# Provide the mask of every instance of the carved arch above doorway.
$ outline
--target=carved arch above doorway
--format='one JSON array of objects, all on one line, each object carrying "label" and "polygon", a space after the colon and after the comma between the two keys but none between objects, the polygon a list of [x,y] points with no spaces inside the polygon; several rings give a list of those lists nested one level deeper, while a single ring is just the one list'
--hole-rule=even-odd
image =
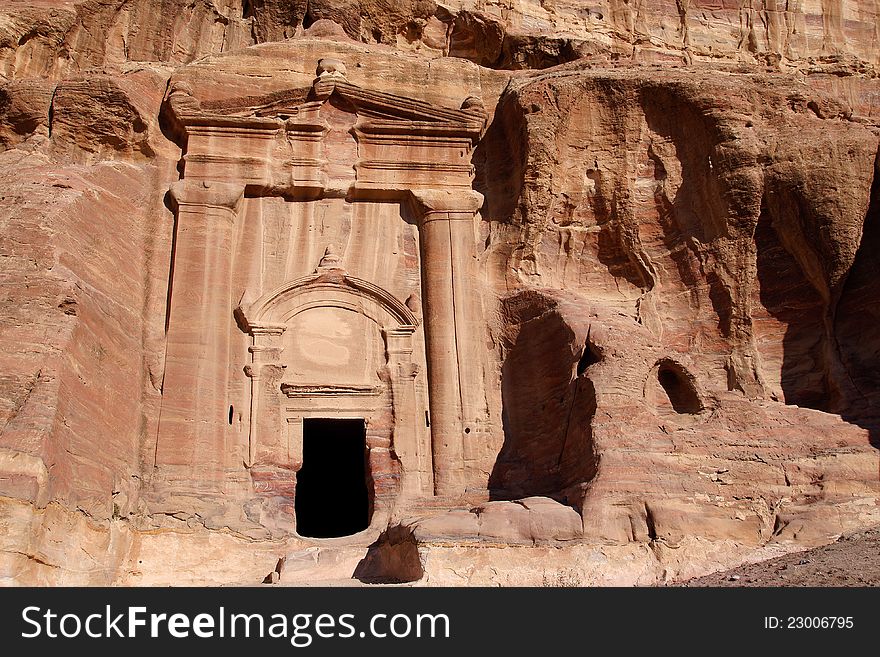
[{"label": "carved arch above doorway", "polygon": [[[366,440],[371,461],[379,461],[382,469],[393,469],[389,461],[392,449],[403,467],[404,485],[414,493],[425,493],[431,490],[430,451],[427,433],[415,420],[418,416],[416,382],[419,369],[413,361],[413,339],[420,321],[415,312],[391,293],[379,286],[348,274],[329,248],[314,274],[293,280],[236,309],[236,315],[240,328],[252,336],[251,361],[245,370],[251,381],[248,466],[286,465],[296,472],[302,459],[302,425],[306,418],[365,418],[369,428],[370,419],[391,418],[392,425],[383,430],[388,439]],[[313,380],[296,380],[287,369],[302,370],[301,353],[285,354],[285,347],[302,336],[284,337],[291,327],[303,328],[298,319],[311,314],[321,318],[321,313],[330,313],[357,327],[364,327],[364,321],[374,325],[373,331],[349,331],[353,342],[363,341],[365,352],[379,353],[377,364],[383,375],[345,380],[333,376],[332,367]],[[357,353],[357,361],[369,362],[369,355]],[[320,338],[333,340],[332,334]],[[279,442],[278,435],[287,436]]]},{"label": "carved arch above doorway", "polygon": [[301,312],[317,306],[331,306],[357,309],[385,329],[391,323],[396,323],[397,328],[418,327],[419,321],[414,312],[388,291],[365,280],[349,275],[344,269],[319,267],[315,273],[289,282],[265,294],[252,303],[240,306],[236,310],[237,318],[247,332],[252,333],[283,326],[285,320]]}]

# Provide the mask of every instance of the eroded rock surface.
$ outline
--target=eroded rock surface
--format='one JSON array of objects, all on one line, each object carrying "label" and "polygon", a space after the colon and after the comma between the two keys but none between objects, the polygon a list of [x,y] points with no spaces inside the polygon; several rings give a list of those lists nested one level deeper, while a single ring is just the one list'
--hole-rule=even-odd
[{"label": "eroded rock surface", "polygon": [[[199,0],[44,0],[0,2],[0,353],[0,580],[5,584],[172,584],[368,582],[468,585],[641,585],[683,579],[816,545],[880,521],[880,282],[879,4],[875,2],[518,2]],[[355,486],[340,486],[317,515],[364,493],[367,509],[355,531],[299,534],[296,485],[319,434],[329,441],[343,427],[353,430]],[[324,477],[343,470],[330,459]]]}]

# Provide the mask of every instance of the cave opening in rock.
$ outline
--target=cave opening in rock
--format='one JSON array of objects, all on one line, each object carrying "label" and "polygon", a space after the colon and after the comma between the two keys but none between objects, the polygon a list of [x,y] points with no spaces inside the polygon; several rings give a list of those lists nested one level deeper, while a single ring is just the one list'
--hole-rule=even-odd
[{"label": "cave opening in rock", "polygon": [[352,535],[367,528],[369,524],[370,506],[366,480],[365,453],[365,424],[363,419],[340,419],[306,418],[303,427],[303,464],[297,475],[295,502],[297,533],[302,536],[316,538],[328,538]]},{"label": "cave opening in rock", "polygon": [[658,381],[665,392],[674,411],[680,414],[698,414],[702,409],[702,404],[696,391],[683,370],[673,363],[662,363],[657,370]]},{"label": "cave opening in rock", "polygon": [[577,375],[582,376],[586,371],[588,367],[601,361],[601,354],[596,346],[590,341],[588,336],[582,355],[578,363],[577,370]]}]

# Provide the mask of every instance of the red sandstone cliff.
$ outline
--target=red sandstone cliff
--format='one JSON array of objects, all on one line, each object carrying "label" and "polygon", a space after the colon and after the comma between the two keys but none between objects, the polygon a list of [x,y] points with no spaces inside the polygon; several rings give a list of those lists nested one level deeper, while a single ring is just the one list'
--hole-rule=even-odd
[{"label": "red sandstone cliff", "polygon": [[[805,2],[468,2],[392,1],[326,2],[102,0],[0,3],[0,174],[3,184],[0,242],[0,527],[0,578],[7,583],[56,584],[258,582],[289,555],[282,581],[352,576],[410,579],[431,583],[652,583],[706,572],[834,537],[879,520],[880,285],[877,281],[880,5],[876,0]],[[167,315],[172,291],[176,208],[168,190],[182,175],[186,142],[167,95],[182,83],[203,112],[237,114],[291,88],[311,85],[317,60],[330,55],[346,63],[351,84],[457,109],[468,96],[480,97],[490,118],[473,154],[475,190],[485,196],[473,234],[483,321],[472,348],[483,364],[478,428],[465,443],[466,494],[459,499],[391,502],[383,536],[319,557],[249,501],[218,507],[212,499],[157,490],[157,445],[165,375]],[[264,243],[290,261],[282,236],[290,227],[286,200],[244,201],[277,236]],[[302,265],[312,271],[321,246]]]}]

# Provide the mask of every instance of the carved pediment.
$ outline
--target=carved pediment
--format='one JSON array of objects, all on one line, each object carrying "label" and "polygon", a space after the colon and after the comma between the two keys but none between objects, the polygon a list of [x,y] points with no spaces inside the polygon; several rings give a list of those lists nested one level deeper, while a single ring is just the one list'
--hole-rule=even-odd
[{"label": "carved pediment", "polygon": [[327,248],[314,274],[291,281],[269,292],[252,302],[243,301],[235,311],[236,318],[241,328],[249,333],[275,331],[279,334],[284,331],[284,321],[300,312],[317,307],[338,307],[352,309],[368,317],[381,326],[389,328],[401,328],[411,333],[420,322],[411,308],[388,291],[374,284],[348,274],[341,263],[332,246]]},{"label": "carved pediment", "polygon": [[195,180],[233,181],[244,184],[249,191],[300,199],[328,197],[400,200],[416,189],[471,189],[474,171],[470,156],[486,128],[487,116],[481,100],[468,96],[457,109],[359,86],[347,81],[343,63],[323,58],[318,64],[316,77],[310,86],[231,100],[199,102],[186,82],[174,83],[166,104],[185,151],[185,177]]},{"label": "carved pediment", "polygon": [[358,115],[363,125],[376,131],[406,128],[410,131],[434,128],[457,134],[467,134],[476,142],[486,127],[487,114],[481,100],[472,96],[465,99],[459,108],[448,108],[421,100],[369,89],[351,83],[345,78],[345,66],[337,60],[323,59],[318,62],[316,79],[310,87],[291,89],[231,100],[200,102],[193,97],[191,87],[182,83],[174,86],[169,96],[169,104],[176,120],[181,126],[215,124],[229,125],[239,122],[245,125],[269,126],[268,120],[297,124],[303,120],[312,121],[323,104],[332,100],[339,101]]}]

